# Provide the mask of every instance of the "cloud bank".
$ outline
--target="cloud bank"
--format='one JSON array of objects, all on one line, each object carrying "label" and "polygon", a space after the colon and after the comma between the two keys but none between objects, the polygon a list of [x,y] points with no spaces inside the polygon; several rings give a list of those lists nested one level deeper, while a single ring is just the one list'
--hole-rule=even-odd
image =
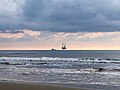
[{"label": "cloud bank", "polygon": [[119,26],[120,28],[120,1],[118,0],[83,0],[85,1],[81,0],[1,0],[0,3],[0,31],[7,30],[26,29],[42,31],[61,32],[101,32],[109,32],[120,31]]}]

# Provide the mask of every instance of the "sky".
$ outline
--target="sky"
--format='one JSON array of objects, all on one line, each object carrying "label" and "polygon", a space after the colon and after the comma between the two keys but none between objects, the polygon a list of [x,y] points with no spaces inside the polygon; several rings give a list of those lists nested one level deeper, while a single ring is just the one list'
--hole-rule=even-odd
[{"label": "sky", "polygon": [[0,0],[0,50],[50,50],[53,48],[60,50],[61,46],[62,42],[67,44],[67,49],[70,50],[120,50],[120,0]]}]

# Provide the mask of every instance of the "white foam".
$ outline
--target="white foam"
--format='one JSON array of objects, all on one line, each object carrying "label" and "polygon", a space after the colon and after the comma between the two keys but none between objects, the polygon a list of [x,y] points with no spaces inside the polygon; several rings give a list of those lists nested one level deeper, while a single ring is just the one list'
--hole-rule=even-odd
[{"label": "white foam", "polygon": [[75,61],[73,60],[78,60],[78,58],[64,58],[52,57],[43,57],[39,58],[37,57],[33,58],[27,57],[1,57],[0,60],[69,60],[67,61],[71,60]]},{"label": "white foam", "polygon": [[67,64],[72,63],[114,63],[119,64],[120,62],[120,60],[116,59],[118,60],[112,59],[108,60],[106,59],[92,58],[93,59],[89,58],[66,58],[52,57],[39,57],[41,58],[37,57],[32,58],[34,57],[0,57],[0,63],[8,62],[10,64],[23,64],[21,65],[25,64],[30,65],[30,61],[31,62],[35,63],[33,62],[37,63],[35,62],[48,63],[46,62],[51,63],[57,63],[55,64],[63,63],[65,66],[66,62]]}]

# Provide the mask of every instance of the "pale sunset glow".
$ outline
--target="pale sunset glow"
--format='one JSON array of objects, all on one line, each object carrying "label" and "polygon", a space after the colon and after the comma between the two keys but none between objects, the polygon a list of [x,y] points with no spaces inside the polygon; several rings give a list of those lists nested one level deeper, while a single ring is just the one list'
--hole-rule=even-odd
[{"label": "pale sunset glow", "polygon": [[[41,31],[23,30],[19,30],[19,32],[17,33],[8,33],[10,32],[4,33],[0,33],[0,41],[5,41],[0,44],[0,49],[5,50],[5,49],[10,50],[43,50],[49,50],[53,47],[54,47],[59,50],[61,49],[61,44],[62,42],[66,42],[67,44],[68,50],[102,50],[102,49],[106,50],[110,49],[111,50],[119,50],[120,46],[119,48],[120,42],[117,41],[120,41],[120,32],[70,32],[53,32]],[[9,42],[9,46],[8,44]]]}]

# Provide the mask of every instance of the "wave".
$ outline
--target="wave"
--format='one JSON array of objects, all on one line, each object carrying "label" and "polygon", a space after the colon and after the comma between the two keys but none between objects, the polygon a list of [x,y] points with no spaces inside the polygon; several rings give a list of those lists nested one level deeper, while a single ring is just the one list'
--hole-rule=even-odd
[{"label": "wave", "polygon": [[54,63],[55,65],[55,63],[58,64],[62,64],[77,63],[109,63],[120,64],[120,59],[116,59],[112,58],[113,59],[107,58],[66,58],[52,57],[42,57],[40,58],[36,57],[34,58],[30,57],[32,58],[28,57],[0,57],[0,64],[11,65],[26,65],[30,64],[37,65],[46,65]]},{"label": "wave", "polygon": [[120,72],[120,68],[108,68],[110,69],[106,68],[84,68],[82,69],[77,69],[78,71],[83,72],[91,72],[89,73],[93,72],[97,72],[95,73],[100,72]]},{"label": "wave", "polygon": [[96,72],[120,72],[120,68],[108,68],[110,69],[106,68],[94,68],[92,69]]}]

